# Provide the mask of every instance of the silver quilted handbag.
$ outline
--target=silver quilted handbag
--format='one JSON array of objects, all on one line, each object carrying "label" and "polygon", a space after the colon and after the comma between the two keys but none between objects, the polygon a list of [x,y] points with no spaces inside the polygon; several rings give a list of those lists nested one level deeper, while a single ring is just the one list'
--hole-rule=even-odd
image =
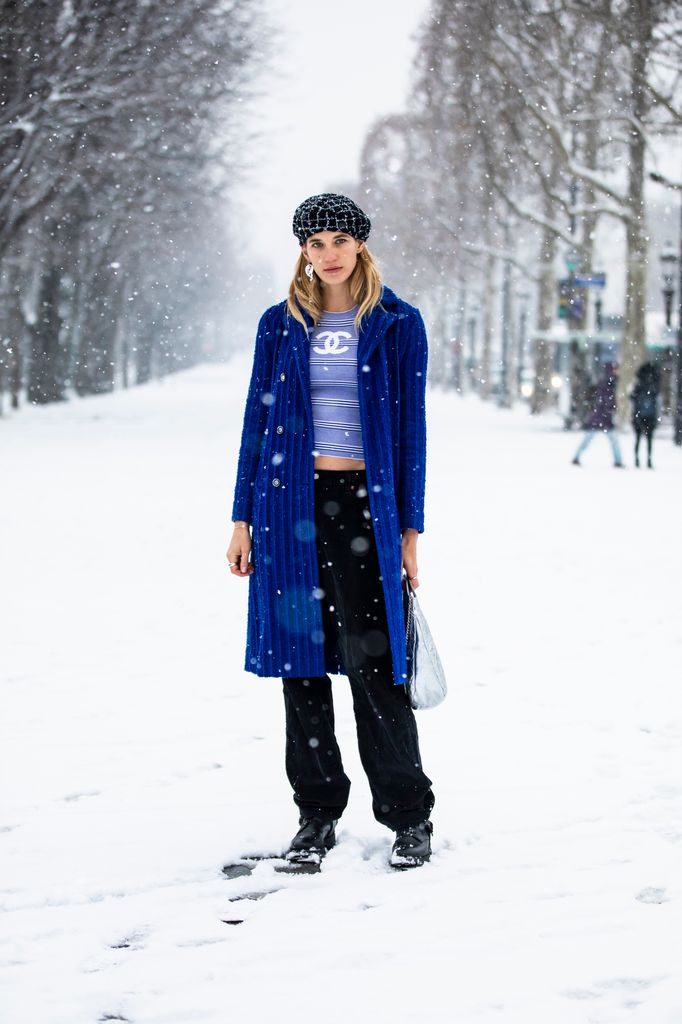
[{"label": "silver quilted handbag", "polygon": [[409,579],[405,578],[405,587],[403,592],[406,624],[407,658],[408,676],[407,687],[412,709],[427,709],[439,705],[444,699],[447,693],[447,685],[442,664],[426,619],[417,599],[415,591]]}]

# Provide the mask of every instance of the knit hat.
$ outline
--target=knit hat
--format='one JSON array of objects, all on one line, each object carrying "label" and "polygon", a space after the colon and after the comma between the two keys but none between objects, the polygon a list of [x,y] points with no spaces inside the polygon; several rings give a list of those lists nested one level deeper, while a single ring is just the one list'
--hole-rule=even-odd
[{"label": "knit hat", "polygon": [[308,197],[295,211],[293,219],[293,232],[302,246],[310,236],[317,232],[326,230],[341,231],[349,234],[359,241],[365,241],[370,234],[371,222],[364,212],[349,198],[339,194],[326,193]]}]

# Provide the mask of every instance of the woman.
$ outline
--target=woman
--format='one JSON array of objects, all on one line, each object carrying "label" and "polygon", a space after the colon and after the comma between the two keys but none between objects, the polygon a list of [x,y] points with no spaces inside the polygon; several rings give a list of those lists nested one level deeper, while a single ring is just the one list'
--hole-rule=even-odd
[{"label": "woman", "polygon": [[295,211],[292,228],[301,248],[288,298],[265,311],[259,324],[241,442],[232,515],[234,530],[227,554],[233,576],[250,577],[245,668],[259,676],[282,677],[286,718],[286,768],[299,812],[299,831],[290,844],[288,860],[315,863],[335,844],[335,826],[347,804],[350,786],[335,736],[330,672],[349,676],[361,758],[370,783],[375,817],[396,833],[390,862],[398,867],[418,866],[430,857],[432,785],[422,769],[415,721],[405,688],[407,674],[402,572],[417,586],[417,537],[423,531],[426,441],[425,402],[427,339],[421,314],[382,285],[376,264],[366,246],[371,222],[361,209],[346,196],[326,193],[308,198]]},{"label": "woman", "polygon": [[624,468],[617,431],[614,420],[617,409],[617,367],[611,363],[605,363],[597,385],[590,413],[584,425],[584,435],[573,458],[573,465],[580,465],[580,457],[590,444],[598,432],[604,433],[611,445],[615,468]]},{"label": "woman", "polygon": [[660,385],[659,372],[657,366],[650,362],[645,362],[638,369],[636,374],[637,380],[630,395],[630,399],[632,403],[632,424],[635,434],[635,441],[634,454],[636,467],[640,467],[639,452],[641,437],[645,436],[647,443],[647,468],[653,468],[652,457],[653,436],[659,421],[659,393]]}]

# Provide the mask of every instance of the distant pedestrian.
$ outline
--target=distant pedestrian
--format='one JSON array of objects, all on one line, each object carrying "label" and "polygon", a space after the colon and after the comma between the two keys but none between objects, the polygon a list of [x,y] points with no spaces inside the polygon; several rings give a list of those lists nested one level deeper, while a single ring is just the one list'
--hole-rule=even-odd
[{"label": "distant pedestrian", "polygon": [[647,443],[647,468],[653,468],[652,459],[653,436],[659,421],[659,402],[660,380],[658,368],[654,363],[646,362],[638,368],[636,375],[637,379],[630,395],[630,399],[632,403],[632,423],[635,434],[635,466],[640,467],[639,454],[639,447],[642,436],[646,437]]},{"label": "distant pedestrian", "polygon": [[600,379],[596,387],[590,412],[584,424],[585,434],[575,454],[573,461],[573,465],[580,465],[580,457],[590,444],[598,432],[604,433],[610,442],[613,454],[615,468],[623,468],[623,462],[617,432],[614,423],[614,419],[617,407],[617,367],[611,363],[605,363]]}]

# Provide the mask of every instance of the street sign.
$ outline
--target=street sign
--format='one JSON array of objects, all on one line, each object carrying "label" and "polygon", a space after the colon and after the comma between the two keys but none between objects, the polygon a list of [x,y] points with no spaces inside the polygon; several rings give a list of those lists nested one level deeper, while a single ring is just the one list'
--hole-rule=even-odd
[{"label": "street sign", "polygon": [[584,309],[582,297],[578,293],[571,289],[571,284],[570,279],[565,278],[558,281],[559,301],[557,311],[557,315],[559,319],[567,319],[576,323],[580,322],[583,316]]},{"label": "street sign", "polygon": [[578,324],[582,320],[584,313],[584,306],[582,298],[580,295],[575,295],[569,300],[568,319]]},{"label": "street sign", "polygon": [[581,274],[575,275],[573,280],[575,287],[589,287],[604,288],[606,285],[606,273],[593,273],[583,275]]}]

